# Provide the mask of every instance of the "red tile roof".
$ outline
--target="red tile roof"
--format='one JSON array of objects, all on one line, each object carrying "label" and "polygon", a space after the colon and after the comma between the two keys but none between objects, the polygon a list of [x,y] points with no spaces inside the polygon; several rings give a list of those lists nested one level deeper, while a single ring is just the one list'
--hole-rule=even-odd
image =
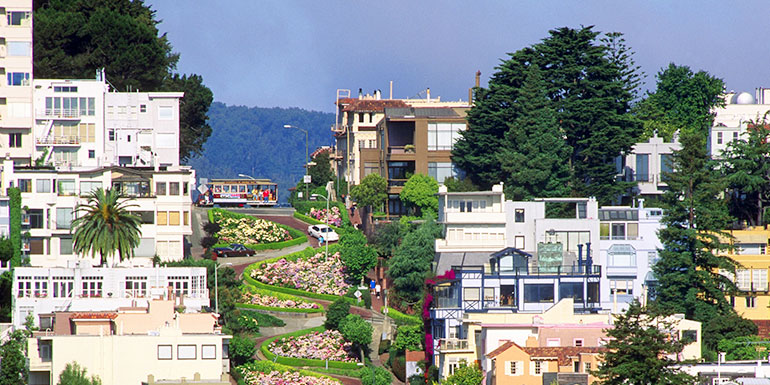
[{"label": "red tile roof", "polygon": [[90,312],[86,313],[76,313],[71,316],[70,319],[114,319],[117,317],[117,313],[111,312]]},{"label": "red tile roof", "polygon": [[513,342],[509,341],[508,341],[494,350],[488,354],[487,355],[488,358],[493,358],[507,350],[513,346],[517,346],[521,349],[518,345]]},{"label": "red tile roof", "polygon": [[527,353],[530,357],[549,358],[557,359],[560,366],[565,366],[570,364],[570,357],[576,357],[580,354],[598,354],[607,351],[607,349],[603,347],[572,347],[568,346],[556,347],[521,347],[514,343],[509,341],[499,347],[488,354],[487,357],[491,359],[501,354],[514,346]]},{"label": "red tile roof", "polygon": [[379,99],[381,100],[370,99],[344,98],[338,100],[338,105],[343,106],[342,111],[384,112],[384,108],[408,108],[409,106],[401,100],[393,99]]}]

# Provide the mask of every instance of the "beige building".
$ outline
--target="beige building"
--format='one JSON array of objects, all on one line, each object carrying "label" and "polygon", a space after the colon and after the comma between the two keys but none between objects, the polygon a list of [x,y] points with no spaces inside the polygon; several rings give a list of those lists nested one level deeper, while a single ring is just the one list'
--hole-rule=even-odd
[{"label": "beige building", "polygon": [[522,347],[513,342],[507,342],[487,355],[492,362],[492,368],[486,384],[497,385],[507,384],[540,385],[553,382],[543,379],[550,377],[556,379],[558,384],[563,383],[558,379],[560,374],[571,373],[568,384],[580,384],[585,385],[592,384],[596,379],[590,372],[597,369],[600,362],[601,354],[607,349],[600,347]]},{"label": "beige building", "polygon": [[227,342],[231,336],[223,335],[217,326],[215,316],[210,313],[176,313],[173,301],[152,301],[147,308],[122,308],[117,311],[57,314],[56,323],[52,331],[40,332],[28,339],[28,354],[30,362],[30,385],[55,384],[68,363],[76,362],[91,375],[99,376],[104,385],[151,383],[157,381],[166,384],[182,383],[186,380],[198,379],[203,383],[220,385],[229,384],[227,374],[229,370]]},{"label": "beige building", "polygon": [[2,13],[0,17],[0,69],[3,70],[0,81],[3,90],[0,94],[0,156],[9,157],[17,164],[30,164],[34,146],[32,133],[33,121],[33,81],[32,6],[32,0],[4,0],[1,5]]}]

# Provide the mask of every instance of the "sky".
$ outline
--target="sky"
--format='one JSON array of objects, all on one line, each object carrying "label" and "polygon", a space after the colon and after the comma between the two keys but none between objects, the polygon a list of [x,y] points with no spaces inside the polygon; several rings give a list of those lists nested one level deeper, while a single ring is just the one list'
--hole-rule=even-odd
[{"label": "sky", "polygon": [[724,80],[729,90],[753,92],[755,87],[770,86],[770,53],[766,40],[770,33],[770,0],[717,1],[705,0],[540,1],[449,0],[445,1],[287,0],[188,0],[183,2],[168,0],[147,0],[162,21],[158,26],[181,56],[177,71],[202,75],[205,83],[214,93],[214,99],[227,104],[264,107],[296,107],[333,113],[336,89],[349,89],[354,97],[361,87],[366,94],[380,88],[384,97],[389,96],[389,82],[393,81],[393,98],[424,96],[424,89],[431,88],[431,97],[439,96],[444,100],[466,100],[478,69],[483,86],[507,54],[536,43],[547,36],[549,30],[564,26],[575,28],[593,25],[598,32],[623,32],[637,63],[647,75],[645,89],[655,89],[655,73],[672,62],[707,72]]}]

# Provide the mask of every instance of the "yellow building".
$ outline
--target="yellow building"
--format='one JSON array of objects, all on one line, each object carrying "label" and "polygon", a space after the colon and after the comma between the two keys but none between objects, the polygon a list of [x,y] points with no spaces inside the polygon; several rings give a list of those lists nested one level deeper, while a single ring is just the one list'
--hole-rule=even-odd
[{"label": "yellow building", "polygon": [[742,230],[731,230],[733,249],[728,255],[740,265],[736,270],[734,280],[741,295],[731,297],[731,302],[738,314],[757,323],[760,328],[760,335],[767,335],[770,330],[770,294],[768,286],[768,269],[770,269],[770,256],[767,252],[770,235],[770,230],[763,227],[749,227]]},{"label": "yellow building", "polygon": [[[491,378],[486,382],[493,385],[513,384],[532,385],[540,385],[544,383],[550,383],[555,380],[559,383],[558,379],[560,374],[569,373],[571,378],[567,381],[571,384],[590,384],[597,380],[590,372],[597,369],[601,359],[601,354],[607,349],[599,347],[522,347],[513,342],[508,342],[488,354],[488,358],[492,360]],[[551,378],[544,381],[544,376]]]}]

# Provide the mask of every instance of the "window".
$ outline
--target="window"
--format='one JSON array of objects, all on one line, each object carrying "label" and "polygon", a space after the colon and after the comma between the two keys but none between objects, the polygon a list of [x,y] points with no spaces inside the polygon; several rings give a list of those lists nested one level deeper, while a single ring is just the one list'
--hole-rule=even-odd
[{"label": "window", "polygon": [[110,129],[108,133],[109,137],[109,141],[115,141],[115,131],[114,129]]},{"label": "window", "polygon": [[189,218],[190,220],[190,216],[188,211],[184,211],[183,214],[183,225],[188,226],[190,223]]},{"label": "window", "polygon": [[575,338],[573,341],[573,346],[577,347],[581,347],[584,346],[584,340],[581,338]]},{"label": "window", "polygon": [[66,179],[62,180],[59,180],[57,184],[58,184],[58,195],[75,195],[75,180],[71,179]]},{"label": "window", "polygon": [[583,283],[579,282],[560,282],[559,285],[559,299],[568,298],[573,298],[575,303],[581,303],[584,297],[583,294]]},{"label": "window", "polygon": [[167,185],[166,182],[156,182],[156,195],[160,196],[161,195],[167,195],[167,191],[166,189]]},{"label": "window", "polygon": [[578,361],[573,361],[573,372],[578,373],[580,372],[580,362]]},{"label": "window", "polygon": [[73,277],[55,276],[53,278],[53,296],[56,298],[69,298],[73,297],[74,279]]},{"label": "window", "polygon": [[7,86],[28,86],[30,78],[30,73],[26,72],[8,72],[7,75]]},{"label": "window", "polygon": [[145,104],[140,104],[139,109],[141,114],[142,113],[146,113],[147,111],[147,105]]},{"label": "window", "polygon": [[506,362],[507,373],[505,374],[512,376],[518,376],[522,374],[522,370],[523,362],[519,361],[510,361]]},{"label": "window", "polygon": [[739,136],[739,133],[737,132],[733,132],[733,141],[737,141]]},{"label": "window", "polygon": [[524,301],[528,303],[552,303],[554,300],[554,286],[551,284],[524,284]]},{"label": "window", "polygon": [[586,373],[590,373],[591,369],[591,363],[589,362],[585,362],[584,365],[584,372]]},{"label": "window", "polygon": [[19,42],[13,41],[15,42],[7,42],[7,52],[8,56],[12,56],[27,57],[31,56],[31,42]]},{"label": "window", "polygon": [[81,181],[80,184],[80,194],[83,195],[89,194],[89,193],[93,192],[102,187],[102,182],[98,181]]},{"label": "window", "polygon": [[541,375],[542,373],[542,361],[535,361],[533,362],[534,366],[534,374],[537,375]]},{"label": "window", "polygon": [[177,360],[193,360],[197,358],[196,345],[177,345]]},{"label": "window", "polygon": [[88,150],[88,158],[90,159],[94,159],[95,157],[95,150]]},{"label": "window", "polygon": [[20,133],[10,133],[8,134],[9,138],[9,147],[14,148],[18,148],[22,147],[22,134]]},{"label": "window", "polygon": [[158,211],[157,214],[157,222],[156,220],[157,225],[161,226],[169,224],[168,223],[168,212],[164,211]]},{"label": "window", "polygon": [[30,209],[27,211],[30,221],[30,227],[33,229],[40,229],[44,228],[44,214],[43,209]]},{"label": "window", "polygon": [[360,123],[364,123],[364,113],[358,113],[358,122]]},{"label": "window", "polygon": [[717,144],[723,144],[723,134],[722,132],[718,132],[717,135]]},{"label": "window", "polygon": [[189,277],[185,276],[172,276],[168,278],[168,286],[171,286],[174,293],[177,297],[184,295],[184,296],[188,296],[190,292],[189,287]]},{"label": "window", "polygon": [[520,235],[516,235],[514,238],[514,247],[520,250],[524,250],[525,248],[525,236]]},{"label": "window", "polygon": [[102,297],[102,286],[103,284],[101,276],[86,276],[82,278],[82,296],[92,298],[98,298]]},{"label": "window", "polygon": [[154,224],[155,222],[155,213],[152,211],[131,211],[131,214],[135,215],[139,217],[140,217],[142,225],[143,224]]},{"label": "window", "polygon": [[[179,182],[169,182],[169,195],[178,196],[179,194],[180,189],[179,188]],[[244,187],[246,186],[242,186],[240,187]]]},{"label": "window", "polygon": [[768,275],[766,269],[752,269],[752,287],[753,291],[768,291]]},{"label": "window", "polygon": [[47,297],[48,295],[48,286],[47,277],[43,276],[35,277],[34,288],[34,296],[38,298]]},{"label": "window", "polygon": [[37,179],[36,182],[36,192],[39,193],[50,193],[51,191],[51,180],[49,179]]},{"label": "window", "polygon": [[460,132],[465,129],[465,123],[428,123],[428,150],[451,150],[454,144],[460,137]]},{"label": "window", "polygon": [[131,276],[126,277],[125,287],[126,293],[131,296],[141,298],[146,296],[147,292],[147,277]]},{"label": "window", "polygon": [[633,280],[610,280],[610,294],[613,295],[617,294],[618,295],[633,295]]},{"label": "window", "polygon": [[77,92],[78,88],[75,86],[55,86],[54,88],[54,92],[74,93]]},{"label": "window", "polygon": [[515,217],[514,219],[516,223],[521,223],[525,222],[525,209],[515,209]]},{"label": "window", "polygon": [[623,267],[631,267],[636,266],[635,255],[636,257],[636,252],[632,245],[624,244],[615,244],[610,247],[608,251],[608,266]]},{"label": "window", "polygon": [[473,208],[472,201],[460,201],[460,212],[472,212],[473,210]]},{"label": "window", "polygon": [[756,306],[756,297],[751,297],[745,297],[746,303],[746,308],[755,308]]},{"label": "window", "polygon": [[216,345],[202,345],[201,348],[201,358],[204,359],[216,359]]},{"label": "window", "polygon": [[7,19],[7,25],[12,26],[29,26],[31,19],[31,13],[28,11],[9,11],[6,13]]},{"label": "window", "polygon": [[57,206],[56,213],[56,229],[71,229],[71,223],[73,219],[73,208],[58,208]]},{"label": "window", "polygon": [[177,211],[170,211],[169,214],[169,218],[168,225],[172,226],[176,226],[180,225],[180,213]]},{"label": "window", "polygon": [[480,300],[480,288],[466,287],[463,291],[463,300],[468,301],[476,301]]},{"label": "window", "polygon": [[69,237],[63,237],[59,239],[59,245],[60,254],[65,255],[72,255],[73,253],[73,239]]},{"label": "window", "polygon": [[158,349],[157,358],[159,360],[171,360],[172,358],[172,345],[158,345]]},{"label": "window", "polygon": [[636,176],[635,180],[639,182],[649,182],[649,154],[636,154]]},{"label": "window", "polygon": [[32,297],[32,276],[19,276],[17,279],[17,297]]},{"label": "window", "polygon": [[673,172],[672,154],[660,154],[660,163],[661,179],[663,182],[667,178],[665,174]]},{"label": "window", "polygon": [[454,164],[450,162],[428,162],[428,175],[434,179],[440,184],[443,184],[446,178],[453,177],[457,177],[459,173]]},{"label": "window", "polygon": [[186,196],[189,194],[189,184],[187,183],[182,183],[183,191],[183,195]]},{"label": "window", "polygon": [[53,155],[54,163],[58,165],[73,164],[77,164],[78,156],[78,149],[67,149],[61,148],[63,149],[55,149]]},{"label": "window", "polygon": [[30,179],[18,179],[18,186],[22,193],[28,193],[32,192],[32,180]]},{"label": "window", "polygon": [[158,109],[158,119],[161,120],[173,120],[174,116],[173,115],[173,107],[171,106],[159,106]]}]

